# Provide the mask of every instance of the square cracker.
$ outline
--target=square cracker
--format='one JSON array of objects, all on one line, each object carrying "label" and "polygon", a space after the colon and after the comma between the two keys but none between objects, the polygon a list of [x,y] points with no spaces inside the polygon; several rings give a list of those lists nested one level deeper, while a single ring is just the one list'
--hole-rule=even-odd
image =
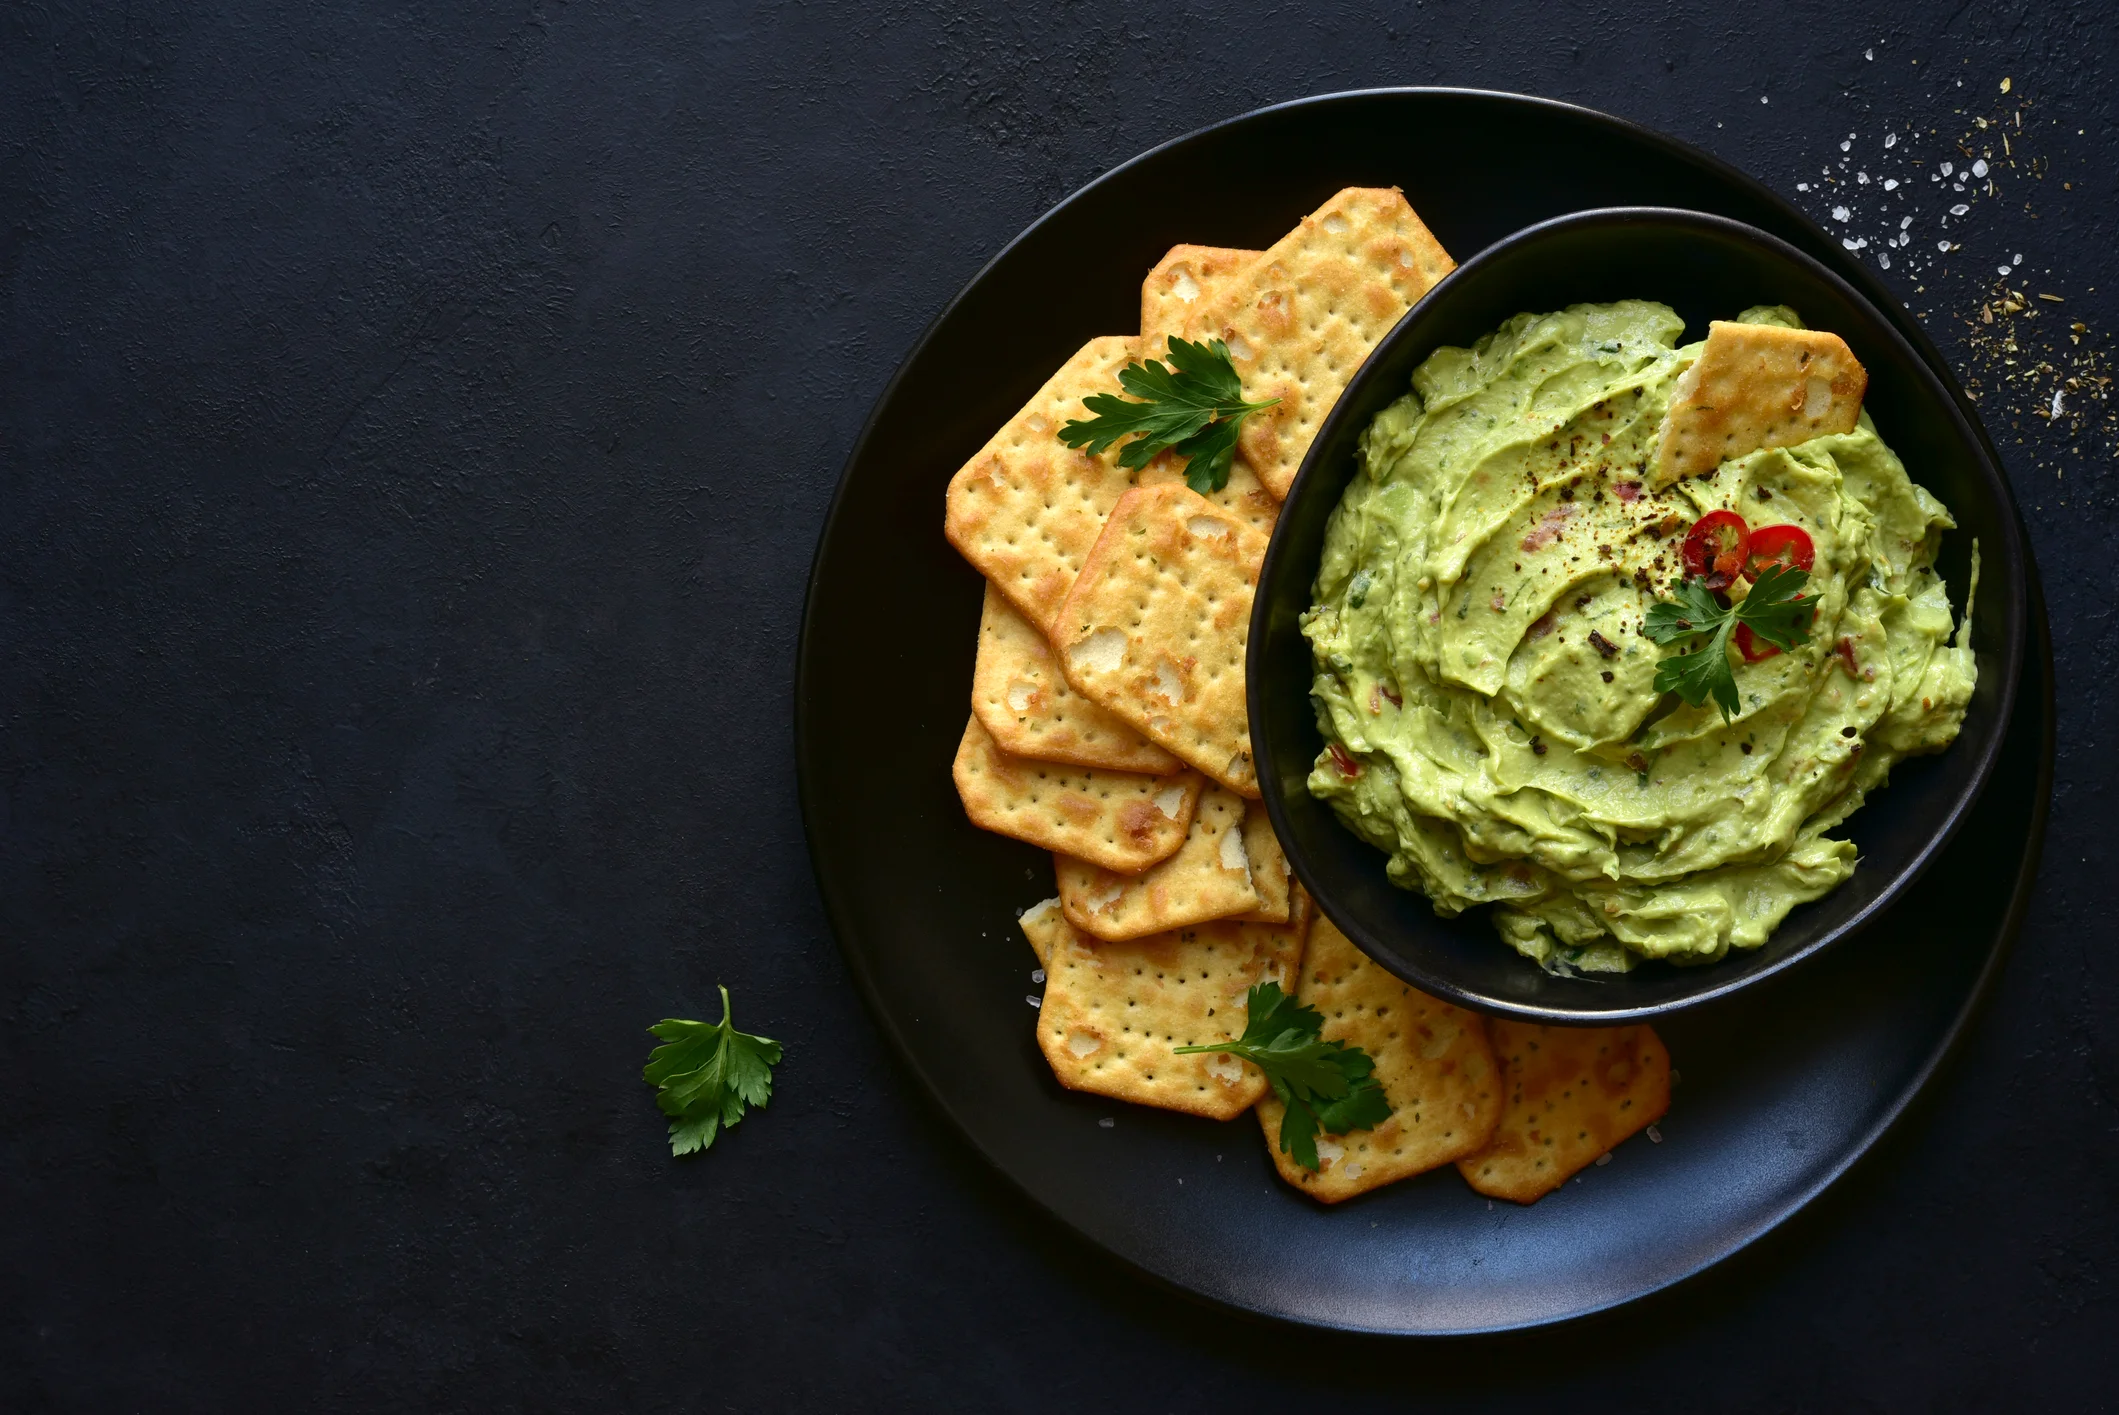
[{"label": "square cracker", "polygon": [[1258,907],[1245,917],[1265,921],[1286,922],[1291,896],[1291,870],[1262,802],[1248,803],[1243,825],[1243,837],[1253,885],[1260,901]]},{"label": "square cracker", "polygon": [[1113,511],[1050,632],[1064,672],[1073,688],[1216,780],[1247,797],[1259,797],[1247,724],[1244,663],[1253,592],[1268,538],[1180,484],[1130,490]]},{"label": "square cracker", "polygon": [[1137,341],[1124,335],[1092,339],[952,478],[945,496],[945,533],[953,545],[1040,628],[1048,628],[1112,507],[1133,482],[1133,474],[1117,465],[1118,447],[1098,456],[1065,446],[1057,435],[1063,423],[1088,416],[1082,400],[1092,393],[1118,390],[1118,372],[1135,354]]},{"label": "square cracker", "polygon": [[1247,417],[1240,430],[1239,448],[1271,494],[1284,498],[1322,421],[1368,353],[1422,295],[1454,268],[1454,263],[1396,188],[1341,190],[1244,270],[1218,302],[1195,313],[1185,337],[1225,340],[1248,400],[1279,399],[1277,405]]},{"label": "square cracker", "polygon": [[[1135,474],[1117,465],[1123,443],[1096,457],[1062,443],[1057,432],[1066,422],[1091,417],[1083,400],[1097,392],[1119,393],[1118,372],[1150,346],[1147,341],[1122,335],[1091,340],[953,477],[945,497],[945,533],[950,541],[1038,627],[1047,630],[1116,500],[1131,486],[1183,481],[1183,463],[1166,453]],[[1277,515],[1278,499],[1262,485],[1255,471],[1238,457],[1225,486],[1209,498],[1268,534]],[[1217,302],[1235,277],[1229,261],[1200,261],[1190,269],[1201,302]]]},{"label": "square cracker", "polygon": [[1209,920],[1251,913],[1260,906],[1244,838],[1245,801],[1226,789],[1214,785],[1203,792],[1184,843],[1174,855],[1136,876],[1124,876],[1064,855],[1055,858],[1058,891],[1066,917],[1078,929],[1099,939],[1121,941]]},{"label": "square cracker", "polygon": [[1668,1052],[1650,1027],[1569,1028],[1496,1020],[1489,1023],[1491,1039],[1502,1068],[1503,1118],[1486,1148],[1457,1161],[1461,1173],[1474,1189],[1489,1196],[1530,1204],[1666,1112],[1671,1091]]},{"label": "square cracker", "polygon": [[978,827],[1093,862],[1123,873],[1138,873],[1176,852],[1183,844],[1204,783],[1195,773],[1161,776],[1068,766],[1009,756],[1001,751],[976,716],[970,718],[954,762],[953,777],[969,818]]},{"label": "square cracker", "polygon": [[1712,472],[1724,462],[1761,449],[1795,445],[1820,436],[1854,431],[1866,388],[1866,371],[1840,336],[1824,331],[1713,321],[1701,355],[1673,386],[1671,404],[1661,428],[1651,483],[1658,489],[1682,478]]},{"label": "square cracker", "polygon": [[986,586],[972,690],[972,709],[1001,751],[1012,756],[1148,774],[1170,774],[1183,769],[1179,759],[1141,736],[1134,728],[1070,690],[1045,637],[989,581]]},{"label": "square cracker", "polygon": [[1309,913],[1305,899],[1288,926],[1222,920],[1124,942],[1099,942],[1072,928],[1056,898],[1031,908],[1020,921],[1048,976],[1037,1026],[1039,1045],[1061,1085],[1114,1098],[1227,1121],[1256,1103],[1268,1086],[1258,1069],[1226,1054],[1175,1055],[1176,1046],[1214,1044],[1240,1036],[1247,1022],[1246,995],[1253,984],[1270,979],[1285,987],[1299,972]]},{"label": "square cracker", "polygon": [[1190,318],[1203,302],[1211,302],[1215,291],[1263,255],[1258,251],[1183,244],[1173,246],[1142,283],[1141,331],[1146,345],[1152,347],[1156,338],[1183,334]]},{"label": "square cracker", "polygon": [[1360,952],[1329,920],[1320,917],[1313,925],[1301,972],[1298,998],[1324,1015],[1323,1038],[1363,1048],[1375,1061],[1375,1074],[1392,1108],[1392,1115],[1372,1130],[1317,1137],[1319,1171],[1305,1170],[1279,1147],[1284,1105],[1269,1092],[1256,1106],[1272,1158],[1283,1179],[1324,1203],[1335,1203],[1450,1162],[1485,1147],[1501,1116],[1501,1079],[1482,1017],[1413,989]]}]

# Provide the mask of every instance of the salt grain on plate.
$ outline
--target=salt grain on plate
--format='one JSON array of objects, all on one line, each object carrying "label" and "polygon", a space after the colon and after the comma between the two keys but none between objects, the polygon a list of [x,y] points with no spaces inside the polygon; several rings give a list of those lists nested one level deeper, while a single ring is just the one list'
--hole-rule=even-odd
[{"label": "salt grain on plate", "polygon": [[1033,970],[1030,976],[1033,983],[1038,984],[1043,984],[1047,979],[1047,974],[1042,968]]},{"label": "salt grain on plate", "polygon": [[1969,205],[1964,203],[1953,204],[1949,209],[1949,214],[1953,216],[1963,216],[1969,212]]},{"label": "salt grain on plate", "polygon": [[1989,170],[1987,162],[1983,159],[1979,159],[1972,164],[1971,172],[1974,177],[1985,177]]},{"label": "salt grain on plate", "polygon": [[1888,178],[1883,182],[1883,186],[1886,191],[1895,190],[1899,184],[1898,180],[1894,178]]},{"label": "salt grain on plate", "polygon": [[1599,1167],[1607,1165],[1611,1162],[1612,1156],[1608,1151],[1598,1157],[1594,1163]]},{"label": "salt grain on plate", "polygon": [[1941,175],[1946,177],[1952,175],[1954,171],[1954,165],[1948,161],[1944,161],[1939,164],[1939,171]]},{"label": "salt grain on plate", "polygon": [[1108,1129],[1115,1127],[1115,1118],[1109,1117],[1103,1117],[1098,1122],[1099,1127]]},{"label": "salt grain on plate", "polygon": [[1653,1123],[1646,1127],[1645,1133],[1652,1143],[1659,1144],[1663,1142],[1663,1136],[1658,1126]]},{"label": "salt grain on plate", "polygon": [[1843,223],[1848,221],[1851,215],[1849,207],[1844,206],[1833,207],[1832,215],[1835,220]]},{"label": "salt grain on plate", "polygon": [[1042,998],[1035,995],[1026,995],[1025,1000],[1031,1007],[1041,1009],[1042,1005]]},{"label": "salt grain on plate", "polygon": [[1887,133],[1884,139],[1883,146],[1887,149],[1894,147],[1897,141],[1897,137],[1895,133]]}]

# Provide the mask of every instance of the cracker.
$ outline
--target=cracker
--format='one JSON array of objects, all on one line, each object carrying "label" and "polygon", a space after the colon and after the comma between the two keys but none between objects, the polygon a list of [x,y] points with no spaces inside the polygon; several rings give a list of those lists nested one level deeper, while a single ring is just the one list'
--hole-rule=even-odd
[{"label": "cracker", "polygon": [[1047,639],[989,582],[986,586],[972,690],[972,709],[999,749],[1008,755],[1115,770],[1164,775],[1183,769],[1180,760],[1143,737],[1135,729],[1072,691],[1054,660]]},{"label": "cracker", "polygon": [[1252,799],[1259,797],[1247,723],[1244,662],[1253,591],[1268,538],[1181,485],[1133,489],[1119,500],[1050,633],[1064,672],[1073,688],[1219,782]]},{"label": "cracker", "polygon": [[[1203,493],[1207,500],[1222,509],[1233,513],[1247,525],[1269,537],[1277,521],[1281,501],[1263,487],[1256,474],[1241,457],[1232,459],[1229,477],[1221,489]],[[1172,454],[1164,453],[1157,456],[1138,472],[1135,483],[1140,486],[1185,485],[1185,463]]]},{"label": "cracker", "polygon": [[[945,533],[952,544],[1041,629],[1047,629],[1118,498],[1132,486],[1183,480],[1182,461],[1166,453],[1135,474],[1117,465],[1123,443],[1096,457],[1060,442],[1057,431],[1065,422],[1091,417],[1083,402],[1091,393],[1119,393],[1118,372],[1148,347],[1146,341],[1121,335],[1090,340],[952,479],[945,497]],[[1268,534],[1277,515],[1278,499],[1262,485],[1255,471],[1238,457],[1225,487],[1209,498]],[[1220,259],[1198,263],[1192,271],[1202,303],[1221,300],[1233,278],[1233,265]],[[1219,251],[1220,256],[1257,254]]]},{"label": "cracker", "polygon": [[1501,1121],[1486,1149],[1457,1161],[1461,1174],[1478,1193],[1530,1204],[1664,1114],[1671,1094],[1668,1051],[1650,1027],[1566,1028],[1497,1020],[1488,1023],[1493,1045],[1500,1062],[1504,1102]]},{"label": "cracker", "polygon": [[1048,900],[1023,914],[1021,924],[1047,975],[1038,1024],[1038,1042],[1059,1082],[1072,1089],[1223,1120],[1234,1118],[1264,1095],[1268,1085],[1258,1069],[1225,1053],[1176,1055],[1173,1047],[1220,1043],[1240,1036],[1247,1022],[1246,996],[1251,985],[1270,979],[1286,986],[1299,972],[1309,913],[1305,899],[1288,926],[1222,920],[1124,942],[1101,942],[1086,937],[1067,921],[1058,900]]},{"label": "cracker", "polygon": [[1225,340],[1249,401],[1279,399],[1278,404],[1245,419],[1238,447],[1273,496],[1284,498],[1322,421],[1368,353],[1422,295],[1455,266],[1397,189],[1348,188],[1339,192],[1243,271],[1216,305],[1199,310],[1188,325],[1187,338]]},{"label": "cracker", "polygon": [[1127,873],[1137,873],[1176,852],[1183,844],[1204,783],[1195,773],[1161,776],[1068,766],[1009,756],[1001,751],[975,715],[969,721],[954,762],[953,775],[969,819],[978,827]]},{"label": "cracker", "polygon": [[1203,791],[1184,844],[1174,855],[1136,876],[1124,876],[1067,856],[1055,857],[1057,884],[1065,915],[1075,927],[1101,940],[1126,940],[1210,920],[1252,913],[1260,905],[1244,840],[1245,801],[1218,785]]},{"label": "cracker", "polygon": [[951,480],[945,497],[945,533],[953,545],[1040,628],[1048,628],[1113,506],[1133,482],[1132,473],[1117,465],[1117,447],[1099,456],[1065,446],[1057,435],[1063,423],[1088,416],[1082,402],[1089,394],[1118,390],[1118,372],[1134,355],[1137,341],[1120,335],[1090,340]]},{"label": "cracker", "polygon": [[1854,431],[1866,388],[1866,371],[1840,336],[1824,331],[1713,321],[1701,355],[1673,386],[1671,403],[1662,427],[1652,473],[1652,484],[1659,489],[1681,478],[1712,472],[1724,462],[1761,449],[1795,445],[1820,436]]},{"label": "cracker", "polygon": [[1483,1018],[1412,988],[1361,953],[1328,919],[1319,918],[1313,925],[1302,966],[1298,997],[1324,1015],[1322,1037],[1364,1049],[1375,1061],[1375,1075],[1393,1109],[1390,1118],[1371,1130],[1317,1137],[1319,1171],[1304,1169],[1278,1145],[1285,1106],[1269,1092],[1256,1107],[1272,1158],[1283,1179],[1324,1203],[1335,1203],[1456,1160],[1487,1145],[1503,1110],[1500,1077]]},{"label": "cracker", "polygon": [[1291,870],[1262,803],[1254,802],[1248,805],[1243,825],[1243,837],[1254,889],[1259,897],[1259,906],[1246,917],[1263,921],[1286,921],[1291,897]]},{"label": "cracker", "polygon": [[1141,331],[1148,346],[1159,337],[1183,334],[1190,318],[1239,272],[1262,257],[1259,251],[1181,244],[1173,247],[1151,271],[1142,284]]}]

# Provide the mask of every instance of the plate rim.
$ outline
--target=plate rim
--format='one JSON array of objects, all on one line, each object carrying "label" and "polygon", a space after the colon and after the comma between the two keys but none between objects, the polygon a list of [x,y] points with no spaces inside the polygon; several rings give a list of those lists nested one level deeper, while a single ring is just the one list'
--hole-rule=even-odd
[{"label": "plate rim", "polygon": [[[819,584],[826,556],[841,530],[850,471],[865,458],[882,416],[938,332],[992,271],[1065,208],[1137,166],[1210,133],[1290,110],[1387,97],[1457,96],[1544,109],[1630,137],[1737,187],[1823,240],[1830,239],[1799,207],[1729,162],[1654,129],[1587,106],[1535,95],[1463,86],[1398,85],[1332,91],[1249,109],[1169,138],[1106,170],[1049,206],[986,261],[927,323],[877,395],[841,466],[818,536],[805,583],[792,686],[797,797],[811,870],[838,951],[859,990],[867,1012],[904,1066],[970,1149],[1040,1213],[1107,1258],[1165,1290],[1217,1309],[1308,1329],[1393,1337],[1409,1341],[1448,1341],[1573,1323],[1679,1287],[1753,1245],[1805,1208],[1871,1153],[1962,1043],[1970,1021],[1985,1004],[2020,935],[2036,877],[2050,810],[2055,724],[2050,629],[2032,543],[2017,511],[2024,561],[2028,630],[2023,672],[2043,673],[2037,707],[2040,738],[2032,815],[2010,896],[1986,959],[1942,1036],[1892,1103],[1834,1165],[1789,1200],[1760,1215],[1738,1240],[1666,1279],[1632,1293],[1556,1315],[1454,1330],[1420,1332],[1295,1314],[1203,1292],[1169,1277],[1097,1238],[1044,1200],[986,1148],[920,1060],[896,1018],[879,1004],[879,989],[866,960],[844,940],[854,912],[823,868],[817,849],[818,780],[810,760],[809,708]],[[1901,319],[1899,303],[1864,266],[1840,272],[1896,325],[1930,367],[1947,374],[1948,363],[1919,323]],[[1998,465],[2000,455],[1954,376],[1942,382]],[[2033,707],[2019,697],[2017,713]]]}]

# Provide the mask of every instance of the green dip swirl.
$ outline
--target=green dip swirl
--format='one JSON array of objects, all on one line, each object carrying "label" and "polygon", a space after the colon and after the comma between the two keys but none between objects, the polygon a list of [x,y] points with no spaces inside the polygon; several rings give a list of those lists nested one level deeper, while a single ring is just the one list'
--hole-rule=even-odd
[{"label": "green dip swirl", "polygon": [[[1305,629],[1315,649],[1313,696],[1327,743],[1307,783],[1351,829],[1386,853],[1392,881],[1424,891],[1444,917],[1484,903],[1503,939],[1551,971],[1625,971],[1643,957],[1697,964],[1762,944],[1794,905],[1822,897],[1854,872],[1856,846],[1828,837],[1905,756],[1941,750],[1955,738],[1976,679],[1968,619],[1956,628],[1934,557],[1950,513],[1910,477],[1863,412],[1856,432],[1748,455],[1654,493],[1643,476],[1674,383],[1703,345],[1677,345],[1684,324],[1666,305],[1632,300],[1515,317],[1470,349],[1440,348],[1414,372],[1412,392],[1378,415],[1361,440],[1361,468],[1332,516]],[[1753,527],[1794,523],[1810,535],[1817,553],[1807,593],[1818,602],[1807,645],[1754,664],[1730,655],[1743,707],[1733,720],[1653,690],[1660,649],[1639,632],[1646,608],[1681,582],[1680,541],[1695,519],[1715,509],[1735,509]],[[1791,310],[1760,307],[1741,321],[1799,325]]]}]

